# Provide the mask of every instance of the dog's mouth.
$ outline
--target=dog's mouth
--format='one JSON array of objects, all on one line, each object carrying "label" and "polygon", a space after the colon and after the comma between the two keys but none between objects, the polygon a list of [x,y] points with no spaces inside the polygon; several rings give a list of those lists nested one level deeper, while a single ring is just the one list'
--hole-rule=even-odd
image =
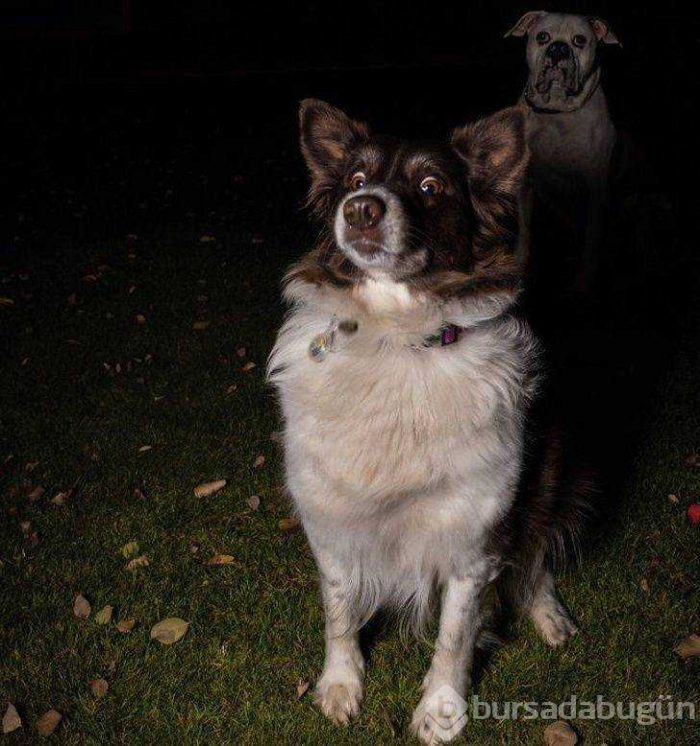
[{"label": "dog's mouth", "polygon": [[387,249],[383,243],[372,238],[366,237],[361,237],[345,241],[355,252],[366,260],[371,261],[387,253]]},{"label": "dog's mouth", "polygon": [[349,194],[341,203],[335,213],[334,232],[337,245],[350,261],[361,270],[391,272],[397,271],[401,264],[405,246],[405,216],[398,198],[383,186],[372,186]]},{"label": "dog's mouth", "polygon": [[544,104],[548,104],[553,101],[564,100],[577,96],[581,89],[576,61],[572,58],[567,60],[560,60],[555,62],[549,59],[545,60],[541,66],[534,82],[534,86],[530,86],[530,95]]}]

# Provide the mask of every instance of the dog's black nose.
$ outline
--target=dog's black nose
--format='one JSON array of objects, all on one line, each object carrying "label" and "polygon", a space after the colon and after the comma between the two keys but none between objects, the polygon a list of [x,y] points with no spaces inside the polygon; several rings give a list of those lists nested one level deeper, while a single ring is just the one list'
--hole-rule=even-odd
[{"label": "dog's black nose", "polygon": [[352,229],[363,230],[375,227],[381,220],[387,210],[385,204],[379,197],[372,195],[361,195],[351,198],[346,201],[343,207],[343,214],[346,222]]},{"label": "dog's black nose", "polygon": [[560,41],[555,41],[547,48],[546,53],[547,57],[551,59],[555,63],[561,60],[564,60],[569,58],[571,54],[571,48],[567,43]]}]

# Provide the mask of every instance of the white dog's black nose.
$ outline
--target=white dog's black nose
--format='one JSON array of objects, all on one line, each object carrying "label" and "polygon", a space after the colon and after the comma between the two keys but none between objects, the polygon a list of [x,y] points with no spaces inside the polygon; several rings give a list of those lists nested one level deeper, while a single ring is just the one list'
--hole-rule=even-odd
[{"label": "white dog's black nose", "polygon": [[379,198],[373,195],[360,195],[347,200],[343,207],[343,215],[348,225],[352,228],[358,230],[364,230],[375,227],[380,222],[386,211],[386,207],[383,201]]},{"label": "white dog's black nose", "polygon": [[554,63],[568,59],[571,55],[572,51],[570,46],[566,43],[561,41],[555,41],[549,45],[546,51],[546,56]]}]

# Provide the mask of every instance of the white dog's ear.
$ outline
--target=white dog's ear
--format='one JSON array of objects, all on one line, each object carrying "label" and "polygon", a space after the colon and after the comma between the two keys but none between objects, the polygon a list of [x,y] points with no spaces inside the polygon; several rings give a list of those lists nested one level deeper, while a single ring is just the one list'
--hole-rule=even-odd
[{"label": "white dog's ear", "polygon": [[536,23],[545,13],[545,11],[530,11],[524,14],[514,26],[505,33],[504,37],[512,36],[521,37],[527,34],[534,23]]},{"label": "white dog's ear", "polygon": [[622,45],[612,30],[607,21],[597,17],[589,17],[588,20],[599,42],[602,42],[606,44],[616,44],[622,47]]},{"label": "white dog's ear", "polygon": [[301,148],[304,158],[313,177],[317,179],[328,175],[342,165],[350,150],[369,135],[369,129],[366,124],[352,120],[342,111],[322,101],[313,99],[306,99],[301,102],[299,115]]}]

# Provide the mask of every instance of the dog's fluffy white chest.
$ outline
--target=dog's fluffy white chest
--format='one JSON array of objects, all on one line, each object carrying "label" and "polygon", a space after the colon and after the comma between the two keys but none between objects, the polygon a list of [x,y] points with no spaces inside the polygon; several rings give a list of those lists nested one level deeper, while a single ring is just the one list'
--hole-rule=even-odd
[{"label": "dog's fluffy white chest", "polygon": [[[421,616],[435,582],[454,574],[466,573],[484,550],[490,530],[511,506],[520,474],[523,412],[533,385],[532,368],[537,346],[527,326],[480,304],[467,306],[412,301],[398,288],[368,286],[352,296],[326,289],[295,288],[296,305],[282,327],[270,359],[270,379],[279,391],[285,422],[285,458],[287,482],[315,553],[329,551],[346,567],[358,607],[370,613],[382,600],[400,608],[409,603]],[[308,351],[313,339],[346,318],[358,323],[355,332],[340,335],[320,363]],[[425,338],[446,322],[467,327],[458,342],[449,346],[425,346]]]},{"label": "dog's fluffy white chest", "polygon": [[[280,391],[286,424],[285,437],[288,477],[299,506],[353,515],[376,515],[401,505],[418,505],[430,496],[452,491],[457,484],[466,493],[478,493],[480,479],[492,479],[492,465],[517,461],[520,447],[520,411],[526,392],[527,363],[522,354],[522,340],[517,339],[520,327],[509,327],[507,323],[466,331],[457,344],[447,347],[424,347],[423,336],[440,328],[440,311],[429,307],[412,308],[403,289],[370,283],[363,292],[372,313],[330,301],[303,305],[292,312],[281,331],[271,358],[272,380]],[[327,329],[332,318],[341,318],[350,313],[359,326],[352,335],[337,335],[336,348],[319,363],[308,352],[312,340]],[[327,485],[324,497],[316,497],[306,484],[319,479]],[[386,315],[373,313],[377,308],[393,310]]]}]

